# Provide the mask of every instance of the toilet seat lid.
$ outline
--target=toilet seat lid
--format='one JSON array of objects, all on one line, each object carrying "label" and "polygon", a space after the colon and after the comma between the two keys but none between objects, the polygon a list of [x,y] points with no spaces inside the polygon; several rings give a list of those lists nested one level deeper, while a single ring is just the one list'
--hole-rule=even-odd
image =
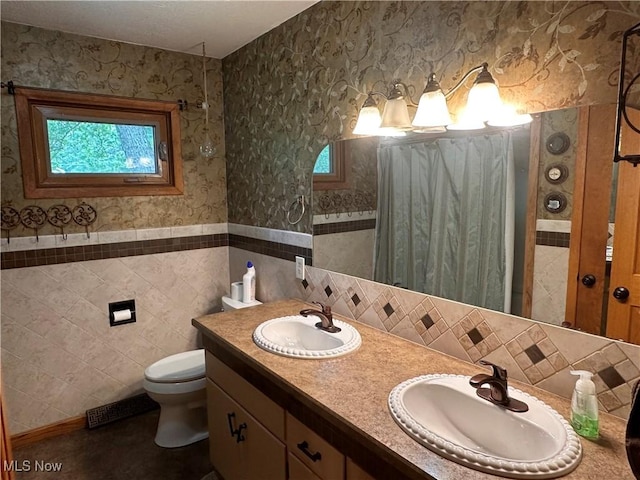
[{"label": "toilet seat lid", "polygon": [[173,383],[191,381],[205,376],[205,352],[202,348],[198,350],[188,351],[163,358],[145,369],[145,378],[150,381],[161,383]]}]

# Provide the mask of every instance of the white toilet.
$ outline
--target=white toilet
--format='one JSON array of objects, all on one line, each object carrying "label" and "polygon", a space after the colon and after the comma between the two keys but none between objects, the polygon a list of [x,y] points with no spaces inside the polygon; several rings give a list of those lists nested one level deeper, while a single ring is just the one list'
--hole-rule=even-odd
[{"label": "white toilet", "polygon": [[[150,398],[159,403],[161,408],[155,442],[159,446],[167,448],[181,447],[199,441],[208,437],[206,405],[205,354],[204,350],[200,349],[172,355],[161,359],[145,369],[145,377],[143,381],[143,386]],[[258,301],[248,304],[226,297],[222,297],[223,310],[227,311],[262,304]]]}]

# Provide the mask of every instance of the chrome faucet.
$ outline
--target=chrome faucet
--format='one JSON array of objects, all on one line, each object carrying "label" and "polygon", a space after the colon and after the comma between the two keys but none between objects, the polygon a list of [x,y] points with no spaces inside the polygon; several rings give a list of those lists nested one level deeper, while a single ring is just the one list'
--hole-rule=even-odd
[{"label": "chrome faucet", "polygon": [[333,319],[331,310],[331,306],[325,306],[319,302],[311,302],[318,305],[321,307],[321,311],[313,309],[304,309],[299,312],[301,316],[315,315],[320,317],[321,321],[315,324],[315,327],[330,333],[337,333],[341,331],[341,329],[333,324]]},{"label": "chrome faucet", "polygon": [[[526,403],[512,398],[508,395],[507,370],[488,361],[480,360],[480,364],[492,367],[493,371],[493,375],[481,374],[473,376],[469,381],[470,385],[475,388],[478,396],[492,403],[503,407],[508,410],[521,413],[528,411],[528,407]],[[489,385],[489,389],[481,386],[486,384]]]}]

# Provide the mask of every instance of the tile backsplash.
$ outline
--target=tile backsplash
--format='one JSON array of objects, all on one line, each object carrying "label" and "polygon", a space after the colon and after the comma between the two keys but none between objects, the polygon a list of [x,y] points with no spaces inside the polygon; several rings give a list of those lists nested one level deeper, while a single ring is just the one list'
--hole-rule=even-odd
[{"label": "tile backsplash", "polygon": [[[629,416],[631,389],[640,379],[640,346],[617,341],[557,326],[480,308],[313,267],[306,267],[306,277],[304,281],[295,280],[291,262],[251,253],[258,272],[258,298],[266,302],[294,296],[306,301],[317,301],[330,305],[335,313],[471,363],[484,359],[502,365],[508,370],[510,378],[533,385],[569,399],[577,379],[570,374],[570,370],[583,369],[593,372],[601,410],[623,418]],[[248,252],[230,247],[230,276],[240,275]],[[277,278],[277,283],[266,280]]]}]

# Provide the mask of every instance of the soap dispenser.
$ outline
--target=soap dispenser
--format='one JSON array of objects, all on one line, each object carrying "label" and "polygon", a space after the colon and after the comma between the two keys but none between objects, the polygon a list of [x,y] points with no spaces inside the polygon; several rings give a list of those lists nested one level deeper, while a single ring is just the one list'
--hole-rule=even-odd
[{"label": "soap dispenser", "polygon": [[580,376],[576,383],[571,402],[571,425],[578,434],[589,439],[597,439],[599,434],[598,411],[598,404],[595,385],[591,378],[593,374],[587,371],[579,370],[569,372],[573,375]]}]

